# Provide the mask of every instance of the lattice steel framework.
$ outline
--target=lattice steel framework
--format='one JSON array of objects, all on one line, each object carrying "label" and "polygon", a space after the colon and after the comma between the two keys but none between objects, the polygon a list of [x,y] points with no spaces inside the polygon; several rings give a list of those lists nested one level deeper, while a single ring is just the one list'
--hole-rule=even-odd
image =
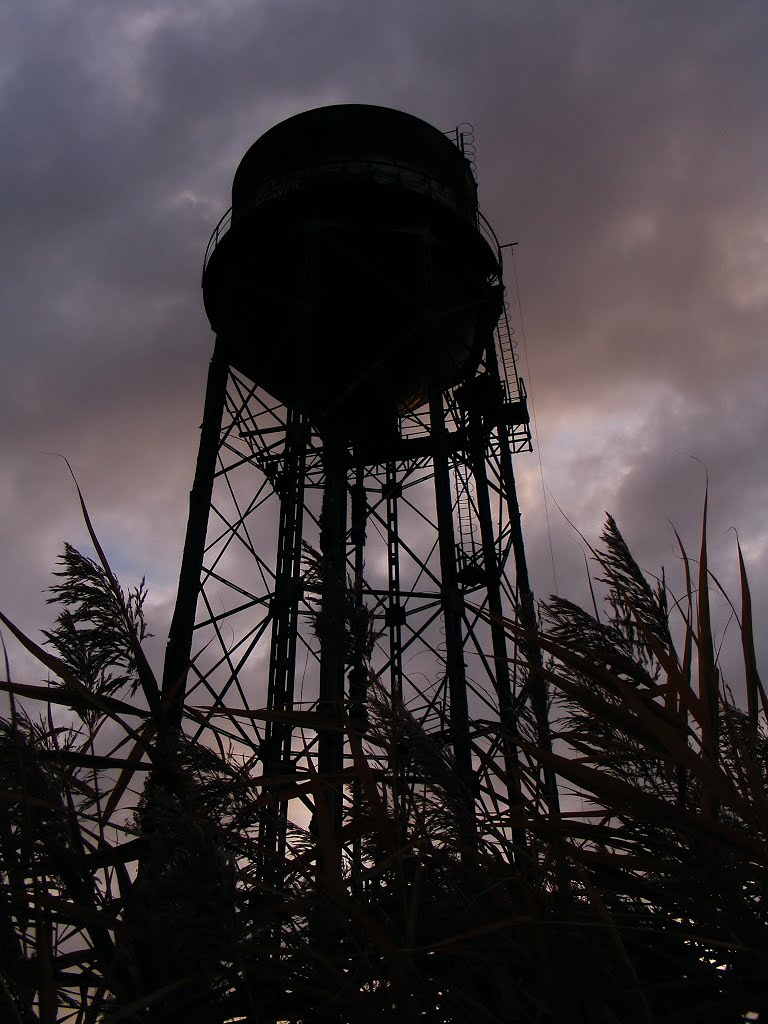
[{"label": "lattice steel framework", "polygon": [[[526,393],[517,371],[506,310],[487,342],[477,372],[456,389],[432,393],[426,406],[402,417],[385,461],[370,463],[341,437],[320,436],[303,414],[278,404],[228,364],[225,344],[219,339],[213,355],[177,605],[171,630],[164,682],[166,693],[177,698],[178,718],[195,741],[206,742],[214,715],[219,743],[225,719],[231,743],[264,783],[263,876],[276,882],[292,856],[289,820],[315,828],[319,799],[340,840],[338,849],[348,877],[356,878],[362,857],[351,823],[361,795],[347,780],[350,732],[366,735],[368,693],[373,685],[401,701],[428,734],[451,752],[466,795],[468,830],[491,829],[512,856],[522,840],[504,826],[510,801],[536,810],[547,801],[547,784],[516,744],[523,713],[546,733],[546,700],[540,686],[522,678],[517,648],[503,624],[503,616],[534,621],[511,457],[531,448]],[[399,772],[404,802],[418,800],[422,780],[409,773],[407,751],[377,750],[369,744],[368,751],[385,772]]]}]

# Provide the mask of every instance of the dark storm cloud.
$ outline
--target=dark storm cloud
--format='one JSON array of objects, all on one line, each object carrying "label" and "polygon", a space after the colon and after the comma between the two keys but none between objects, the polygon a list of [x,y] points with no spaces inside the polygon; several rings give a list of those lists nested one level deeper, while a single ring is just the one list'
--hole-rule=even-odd
[{"label": "dark storm cloud", "polygon": [[762,242],[764,271],[766,214],[763,175],[768,159],[765,134],[758,130],[765,107],[757,27],[737,4],[733,19],[707,17],[706,5],[671,5],[617,5],[624,16],[601,12],[607,23],[580,57],[576,54],[557,71],[558,89],[549,91],[550,103],[560,104],[557,112],[542,110],[535,98],[520,140],[528,149],[515,160],[525,168],[512,182],[518,216],[514,230],[526,245],[521,254],[529,302],[536,305],[536,333],[548,339],[539,364],[547,379],[539,388],[562,395],[559,381],[566,374],[573,388],[593,393],[611,386],[623,369],[638,382],[671,381],[683,391],[710,388],[743,372],[739,360],[751,361],[762,346],[761,314],[738,289],[746,268],[731,260],[731,252]]},{"label": "dark storm cloud", "polygon": [[[273,123],[306,107],[354,100],[402,107],[446,129],[467,118],[476,124],[481,202],[503,241],[519,241],[518,260],[546,472],[563,507],[591,527],[606,506],[624,518],[649,562],[669,517],[697,515],[700,492],[675,460],[693,453],[708,464],[719,524],[740,525],[754,558],[765,564],[765,532],[755,510],[765,503],[765,475],[758,439],[765,436],[764,402],[754,381],[763,374],[768,246],[766,95],[763,55],[768,9],[762,2],[511,2],[241,2],[100,4],[50,1],[6,11],[1,35],[0,112],[4,143],[0,296],[3,311],[2,466],[4,578],[0,606],[29,618],[59,542],[79,531],[71,491],[59,463],[39,453],[54,450],[69,455],[122,566],[129,572],[147,571],[166,601],[178,559],[211,338],[200,303],[198,272],[207,235],[227,205],[232,172],[246,147]],[[547,559],[534,487],[529,489],[532,563],[544,579]]]}]

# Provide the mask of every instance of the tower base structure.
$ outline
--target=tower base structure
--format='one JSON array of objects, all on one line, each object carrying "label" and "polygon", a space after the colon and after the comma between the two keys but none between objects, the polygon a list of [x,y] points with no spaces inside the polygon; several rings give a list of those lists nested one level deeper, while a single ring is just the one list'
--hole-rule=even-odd
[{"label": "tower base structure", "polygon": [[485,346],[475,375],[445,393],[434,388],[423,408],[401,416],[383,451],[329,429],[319,432],[304,414],[279,404],[229,363],[226,341],[219,337],[211,365],[178,599],[168,644],[164,686],[177,724],[194,743],[221,742],[223,720],[232,752],[261,787],[260,845],[263,881],[280,885],[296,856],[306,857],[306,838],[323,831],[334,839],[316,865],[359,887],[368,867],[356,822],[367,803],[356,767],[362,755],[384,779],[395,780],[398,795],[393,820],[407,821],[421,807],[431,783],[410,746],[426,743],[441,770],[451,770],[460,794],[458,849],[465,852],[490,835],[513,858],[529,858],[524,818],[546,807],[553,795],[527,748],[546,741],[546,701],[541,682],[530,677],[537,653],[523,658],[508,622],[535,628],[513,469],[513,455],[531,448],[525,389],[516,374],[506,313]]}]

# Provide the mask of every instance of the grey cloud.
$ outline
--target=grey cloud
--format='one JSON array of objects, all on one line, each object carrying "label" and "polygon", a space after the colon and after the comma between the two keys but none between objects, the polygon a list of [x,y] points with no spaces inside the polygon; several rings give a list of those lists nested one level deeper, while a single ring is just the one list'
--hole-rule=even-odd
[{"label": "grey cloud", "polygon": [[[482,207],[505,241],[516,240],[536,404],[544,439],[587,419],[596,437],[559,472],[570,490],[556,496],[590,527],[607,506],[623,520],[651,565],[654,546],[668,543],[650,521],[698,516],[698,493],[675,461],[677,451],[698,454],[710,468],[717,531],[734,522],[759,554],[765,473],[759,442],[766,431],[756,374],[763,374],[766,238],[764,42],[768,12],[763,2],[615,2],[393,2],[140,3],[115,7],[83,0],[55,5],[21,5],[5,15],[0,110],[6,156],[0,196],[4,375],[0,416],[4,447],[0,475],[7,515],[0,540],[8,562],[0,606],[29,617],[45,578],[56,543],[80,529],[66,479],[40,452],[57,450],[69,455],[127,570],[144,564],[165,586],[178,559],[211,336],[200,304],[199,271],[207,234],[227,205],[232,172],[247,146],[274,122],[309,106],[338,101],[376,102],[405,108],[445,128],[465,119],[475,121]],[[608,420],[659,391],[667,395],[663,422],[621,441]],[[536,576],[546,580],[548,557],[534,489],[525,519]],[[562,579],[580,588],[579,549],[564,540]],[[604,465],[623,467],[616,479],[604,480]]]}]

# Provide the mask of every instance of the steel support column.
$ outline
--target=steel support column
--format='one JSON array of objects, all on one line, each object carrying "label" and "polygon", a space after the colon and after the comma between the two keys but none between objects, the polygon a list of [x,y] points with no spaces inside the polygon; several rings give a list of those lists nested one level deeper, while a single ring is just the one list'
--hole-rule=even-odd
[{"label": "steel support column", "polygon": [[[280,514],[274,596],[270,608],[272,628],[267,695],[267,707],[277,711],[289,711],[293,709],[299,609],[302,592],[301,580],[306,450],[309,429],[304,417],[299,412],[289,411],[287,416],[283,468],[279,478]],[[293,728],[289,721],[267,721],[262,752],[264,776],[288,775],[292,769],[291,749]],[[288,815],[288,805],[284,800],[265,821],[262,831],[262,846],[276,855],[278,864],[285,856],[285,827]]]},{"label": "steel support column", "polygon": [[446,672],[450,704],[449,716],[452,745],[457,774],[465,792],[466,816],[464,842],[474,845],[476,833],[474,818],[475,773],[473,769],[463,645],[463,598],[458,584],[455,548],[454,519],[447,446],[447,435],[442,393],[433,387],[429,401],[430,426],[433,449],[433,463],[436,516],[438,531],[441,575],[441,594],[446,650]]},{"label": "steel support column", "polygon": [[200,441],[193,484],[189,501],[189,512],[176,601],[168,638],[162,684],[163,700],[168,706],[166,719],[170,736],[177,735],[181,727],[197,605],[200,589],[201,575],[217,459],[229,368],[224,341],[217,336],[208,374]]}]

